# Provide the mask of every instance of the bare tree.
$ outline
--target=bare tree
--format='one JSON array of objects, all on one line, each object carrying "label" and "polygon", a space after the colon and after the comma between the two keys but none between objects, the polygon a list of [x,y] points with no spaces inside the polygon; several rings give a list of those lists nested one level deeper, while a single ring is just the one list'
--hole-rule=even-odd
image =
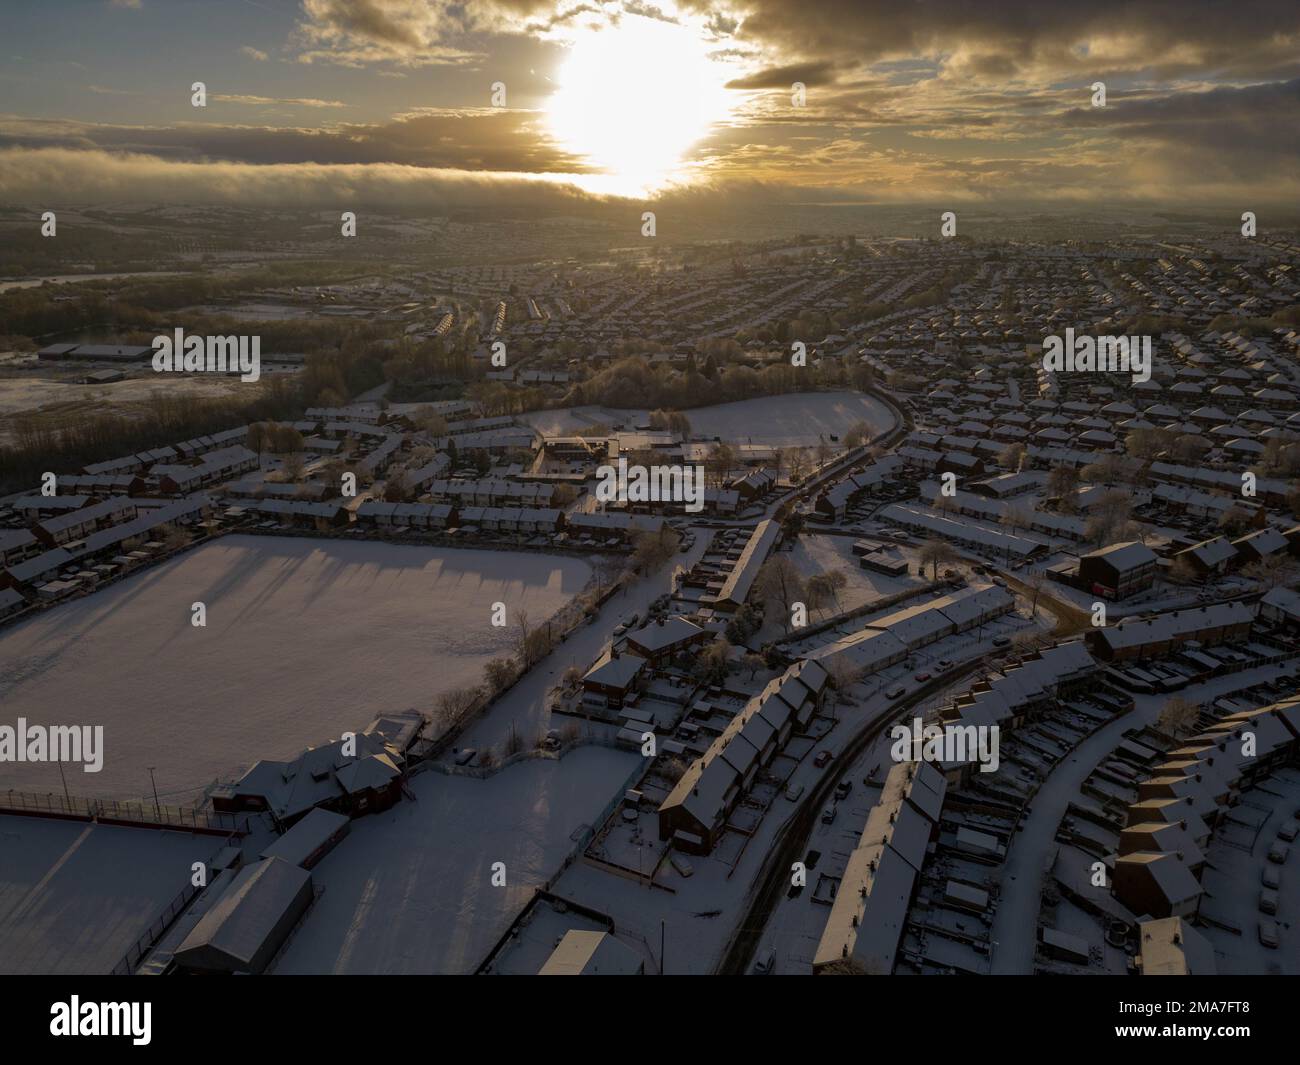
[{"label": "bare tree", "polygon": [[918,556],[922,566],[929,565],[931,568],[932,580],[937,580],[937,571],[940,564],[945,564],[955,561],[958,557],[957,553],[953,547],[945,541],[932,538],[926,540],[921,546],[918,552]]}]

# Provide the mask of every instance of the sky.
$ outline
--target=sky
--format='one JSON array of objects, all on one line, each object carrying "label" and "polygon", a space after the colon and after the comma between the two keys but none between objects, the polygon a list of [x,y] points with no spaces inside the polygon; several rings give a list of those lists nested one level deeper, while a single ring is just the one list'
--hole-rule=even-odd
[{"label": "sky", "polygon": [[[1074,0],[664,0],[282,0],[49,0],[4,6],[0,19],[0,203],[160,200],[270,204],[373,202],[432,207],[507,200],[552,205],[592,196],[652,200],[669,195],[719,196],[760,202],[1153,204],[1259,210],[1300,200],[1300,6],[1292,0]],[[194,82],[206,88],[205,107],[192,104]]]}]

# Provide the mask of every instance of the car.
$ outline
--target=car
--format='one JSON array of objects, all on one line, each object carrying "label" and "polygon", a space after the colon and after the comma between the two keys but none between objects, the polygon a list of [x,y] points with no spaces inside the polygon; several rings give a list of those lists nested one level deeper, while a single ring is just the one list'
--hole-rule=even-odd
[{"label": "car", "polygon": [[1289,843],[1295,841],[1300,833],[1300,824],[1295,821],[1291,821],[1279,828],[1277,832],[1277,837]]},{"label": "car", "polygon": [[892,700],[898,699],[906,693],[906,687],[902,685],[898,685],[886,691],[886,697]]},{"label": "car", "polygon": [[1268,915],[1276,915],[1278,911],[1278,891],[1269,889],[1263,889],[1260,893],[1258,907],[1261,912]]},{"label": "car", "polygon": [[993,638],[992,643],[994,647],[1005,647],[1010,645],[1011,641],[1009,637],[1004,635],[1000,635]]},{"label": "car", "polygon": [[1282,843],[1275,843],[1270,849],[1267,855],[1267,860],[1275,864],[1280,865],[1285,864],[1289,854],[1289,846]]},{"label": "car", "polygon": [[832,756],[831,752],[827,750],[823,750],[815,757],[813,765],[817,768],[824,768],[831,760]]},{"label": "car", "polygon": [[825,808],[822,813],[821,818],[821,823],[828,825],[833,823],[836,817],[837,809],[834,804]]},{"label": "car", "polygon": [[852,790],[852,782],[848,780],[843,780],[835,787],[835,794],[837,799],[846,799]]},{"label": "car", "polygon": [[914,678],[917,682],[925,682],[931,679],[932,674],[926,671],[915,673]]},{"label": "car", "polygon": [[759,956],[754,965],[752,970],[754,975],[768,975],[773,973],[775,969],[775,954],[773,950],[768,950]]},{"label": "car", "polygon": [[805,789],[804,784],[792,784],[786,790],[784,794],[786,799],[792,802],[797,801],[802,795]]},{"label": "car", "polygon": [[1264,887],[1276,890],[1280,888],[1281,882],[1281,871],[1275,868],[1266,865],[1262,870],[1261,881]]},{"label": "car", "polygon": [[1261,918],[1259,922],[1258,931],[1259,942],[1264,946],[1275,950],[1280,944],[1277,922],[1268,918]]},{"label": "car", "polygon": [[804,862],[805,869],[810,871],[816,868],[821,856],[820,850],[810,849],[807,853]]},{"label": "car", "polygon": [[992,584],[1005,588],[1007,587],[1007,582],[1001,577],[995,576],[991,578]]},{"label": "car", "polygon": [[628,627],[626,623],[621,623],[613,629],[613,635],[616,637],[624,635],[628,631]]},{"label": "car", "polygon": [[454,760],[456,765],[464,766],[469,764],[473,761],[477,754],[477,749],[473,748],[464,748],[455,752]]},{"label": "car", "polygon": [[543,747],[549,751],[555,751],[560,749],[561,745],[561,739],[558,730],[551,729],[547,732],[543,742]]},{"label": "car", "polygon": [[937,664],[937,667],[942,671],[950,670],[955,664],[952,660],[946,659],[940,659]]}]

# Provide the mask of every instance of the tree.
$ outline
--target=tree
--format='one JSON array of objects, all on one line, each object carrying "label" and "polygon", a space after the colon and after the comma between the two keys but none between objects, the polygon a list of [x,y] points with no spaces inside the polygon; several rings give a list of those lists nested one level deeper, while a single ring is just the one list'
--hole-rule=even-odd
[{"label": "tree", "polygon": [[1171,696],[1166,702],[1159,715],[1157,723],[1160,728],[1176,738],[1191,730],[1195,724],[1201,709],[1201,704],[1180,696]]},{"label": "tree", "polygon": [[1048,579],[1040,572],[1031,572],[1023,578],[1023,583],[1032,591],[1031,604],[1031,613],[1037,617],[1037,605]]},{"label": "tree", "polygon": [[945,541],[933,538],[929,538],[923,543],[917,553],[922,566],[931,565],[932,580],[937,580],[937,571],[940,564],[945,564],[955,561],[958,557],[957,553],[953,547]]},{"label": "tree", "polygon": [[497,658],[488,662],[484,668],[485,685],[489,695],[494,696],[506,688],[516,677],[516,668],[514,662],[507,658]]},{"label": "tree", "polygon": [[1297,580],[1297,566],[1285,553],[1275,553],[1261,558],[1245,566],[1241,572],[1244,576],[1259,583],[1264,590],[1270,590],[1274,588],[1291,586]]},{"label": "tree", "polygon": [[1064,504],[1067,499],[1073,504],[1073,496],[1077,489],[1079,481],[1078,471],[1074,467],[1063,465],[1052,467],[1048,475],[1047,488],[1049,495],[1060,498],[1063,504],[1061,508],[1063,512],[1070,513],[1074,508],[1072,504],[1067,508]]},{"label": "tree", "polygon": [[998,462],[1002,467],[1017,473],[1022,469],[1027,453],[1027,447],[1022,443],[1017,442],[1007,446],[999,453]]},{"label": "tree", "polygon": [[774,603],[781,611],[785,628],[789,631],[792,605],[796,602],[805,601],[805,590],[802,578],[797,568],[787,555],[774,555],[767,560],[759,570],[755,583],[755,591],[767,602]]},{"label": "tree", "polygon": [[748,652],[742,658],[743,667],[750,671],[750,680],[752,681],[756,675],[757,671],[765,667],[764,659],[762,655],[754,652]]},{"label": "tree", "polygon": [[703,683],[718,686],[724,684],[728,673],[728,658],[732,646],[723,638],[717,638],[702,649],[696,656],[693,668],[694,675]]}]

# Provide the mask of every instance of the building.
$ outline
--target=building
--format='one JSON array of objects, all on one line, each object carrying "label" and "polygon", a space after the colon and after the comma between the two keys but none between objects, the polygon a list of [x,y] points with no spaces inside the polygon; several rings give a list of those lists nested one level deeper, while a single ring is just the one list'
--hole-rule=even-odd
[{"label": "building", "polygon": [[540,969],[537,975],[644,975],[644,959],[632,948],[618,940],[610,932],[578,929],[570,929],[564,935],[555,949]]},{"label": "building", "polygon": [[1199,543],[1175,553],[1172,557],[1174,563],[1184,562],[1190,566],[1192,571],[1199,577],[1203,577],[1222,574],[1237,561],[1238,554],[1232,543],[1225,537],[1220,536]]},{"label": "building", "polygon": [[627,649],[653,664],[683,651],[687,651],[712,641],[713,634],[683,617],[674,616],[669,618],[660,618],[637,630],[628,633],[626,639]]},{"label": "building", "polygon": [[737,611],[748,597],[757,578],[759,570],[779,541],[780,535],[780,525],[773,519],[765,519],[756,526],[720,590],[710,604],[727,613]]},{"label": "building", "polygon": [[728,816],[753,783],[758,771],[770,762],[795,731],[804,729],[823,703],[829,684],[828,674],[818,663],[800,660],[757,695],[731,720],[707,751],[688,768],[658,809],[659,838],[688,853],[708,855],[724,833]]},{"label": "building", "polygon": [[1087,638],[1095,655],[1101,659],[1117,661],[1145,658],[1174,651],[1189,641],[1196,641],[1205,647],[1248,636],[1255,616],[1256,606],[1238,601],[1233,601],[1162,613],[1148,618],[1127,618],[1089,633]]},{"label": "building", "polygon": [[1082,556],[1079,561],[1077,583],[1079,587],[1091,593],[1112,600],[1123,600],[1153,585],[1158,567],[1158,560],[1154,552],[1139,542],[1131,541],[1109,546]]},{"label": "building", "polygon": [[312,878],[308,870],[275,857],[261,860],[239,870],[211,908],[203,915],[175,952],[175,961],[181,972],[201,974],[262,974],[308,908],[313,898]]},{"label": "building", "polygon": [[1141,975],[1165,976],[1170,975],[1215,975],[1217,971],[1213,946],[1190,924],[1179,916],[1141,922],[1139,926],[1139,951],[1135,966]]},{"label": "building", "polygon": [[886,779],[879,802],[871,811],[859,841],[849,857],[825,927],[813,958],[814,973],[821,974],[842,965],[850,972],[880,975],[891,974],[929,846],[938,836],[947,782],[933,766],[923,762],[905,762],[894,765]]},{"label": "building", "polygon": [[218,785],[211,794],[213,808],[221,812],[270,811],[280,824],[290,826],[314,809],[322,808],[355,817],[389,808],[400,799],[407,752],[424,720],[414,712],[377,719],[363,732],[305,752],[289,762],[260,760],[235,783]]},{"label": "building", "polygon": [[317,807],[311,811],[261,853],[261,859],[278,858],[305,869],[311,869],[348,834],[351,822],[347,816]]},{"label": "building", "polygon": [[619,708],[644,686],[647,660],[639,655],[619,652],[611,646],[587,672],[583,678],[584,702],[615,709]]}]

